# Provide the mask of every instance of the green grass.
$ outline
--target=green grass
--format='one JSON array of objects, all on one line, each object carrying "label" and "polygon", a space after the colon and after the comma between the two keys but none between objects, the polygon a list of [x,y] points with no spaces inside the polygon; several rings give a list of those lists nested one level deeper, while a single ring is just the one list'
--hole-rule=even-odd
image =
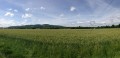
[{"label": "green grass", "polygon": [[34,30],[30,29],[8,29],[2,30],[1,28],[0,33],[0,58],[120,58],[120,29],[97,29],[93,30],[89,29],[32,29]]}]

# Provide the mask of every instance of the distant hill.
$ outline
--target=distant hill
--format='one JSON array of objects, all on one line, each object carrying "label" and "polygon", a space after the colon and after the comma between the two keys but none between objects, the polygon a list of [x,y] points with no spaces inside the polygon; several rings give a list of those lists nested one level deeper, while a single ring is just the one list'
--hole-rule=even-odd
[{"label": "distant hill", "polygon": [[45,24],[41,25],[42,24],[37,24],[35,25],[29,25],[17,26],[11,26],[7,28],[10,29],[59,29],[64,28],[64,26],[54,25]]},{"label": "distant hill", "polygon": [[95,27],[95,29],[108,28],[120,28],[120,24],[116,25],[106,26],[108,25],[104,26],[92,27],[83,27],[79,26],[75,27],[68,27],[57,25],[43,24],[44,25],[38,24],[34,24],[36,25],[30,25],[16,26],[11,26],[6,29],[94,29]]}]

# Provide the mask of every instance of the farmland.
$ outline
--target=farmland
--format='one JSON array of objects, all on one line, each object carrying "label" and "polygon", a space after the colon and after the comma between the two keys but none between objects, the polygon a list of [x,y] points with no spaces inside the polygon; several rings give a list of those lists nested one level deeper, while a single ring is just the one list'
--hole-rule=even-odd
[{"label": "farmland", "polygon": [[0,58],[120,58],[120,30],[119,28],[113,29],[93,29],[95,30],[89,29],[1,29],[0,32]]}]

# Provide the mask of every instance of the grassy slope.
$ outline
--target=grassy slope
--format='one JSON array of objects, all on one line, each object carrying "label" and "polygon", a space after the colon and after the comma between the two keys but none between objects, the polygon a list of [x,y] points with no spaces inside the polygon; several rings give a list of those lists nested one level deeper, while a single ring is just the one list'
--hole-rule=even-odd
[{"label": "grassy slope", "polygon": [[14,30],[9,30],[5,29],[7,30],[0,30],[0,58],[119,58],[120,56],[120,29],[100,29],[92,30],[87,30],[83,29],[79,30],[61,29],[57,30],[51,29],[53,30],[48,29],[38,30],[19,30],[20,29]]}]

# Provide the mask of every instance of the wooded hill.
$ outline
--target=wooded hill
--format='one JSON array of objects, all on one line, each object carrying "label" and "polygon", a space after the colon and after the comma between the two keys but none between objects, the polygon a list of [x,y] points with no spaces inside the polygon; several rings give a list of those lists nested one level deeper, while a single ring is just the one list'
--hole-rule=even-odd
[{"label": "wooded hill", "polygon": [[120,24],[117,25],[105,26],[91,27],[84,27],[80,26],[76,27],[68,27],[57,25],[52,25],[46,24],[40,25],[42,24],[38,24],[34,25],[30,25],[16,26],[11,26],[6,28],[9,29],[90,29],[97,28],[95,29],[106,28],[120,28]]}]

